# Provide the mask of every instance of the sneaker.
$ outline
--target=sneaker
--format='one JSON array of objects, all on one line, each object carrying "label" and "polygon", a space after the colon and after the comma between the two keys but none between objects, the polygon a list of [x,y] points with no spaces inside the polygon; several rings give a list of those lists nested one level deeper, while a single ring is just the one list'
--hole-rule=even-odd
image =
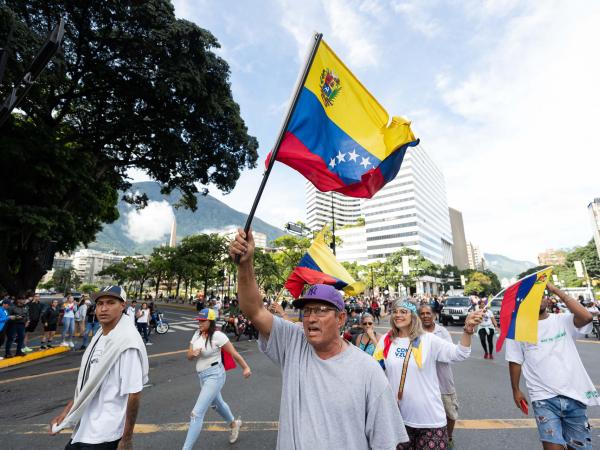
[{"label": "sneaker", "polygon": [[40,350],[44,350],[48,347],[45,346],[47,345],[42,343],[40,346]]},{"label": "sneaker", "polygon": [[8,353],[6,353],[4,358],[8,359],[13,357],[13,355]]},{"label": "sneaker", "polygon": [[242,425],[242,420],[238,419],[234,421],[234,425],[230,432],[229,443],[233,444],[234,443],[238,440],[239,434],[240,429]]},{"label": "sneaker", "polygon": [[65,341],[64,341],[59,345],[65,347],[70,347],[69,344]]},{"label": "sneaker", "polygon": [[154,344],[151,342],[146,342],[145,344],[146,346],[150,346]]},{"label": "sneaker", "polygon": [[4,359],[5,358],[0,356],[0,361]]},{"label": "sneaker", "polygon": [[49,348],[54,348],[54,347],[50,341],[48,344],[47,342],[47,346],[46,344],[47,348],[51,349]]},{"label": "sneaker", "polygon": [[33,351],[30,347],[26,346],[22,348],[22,351],[25,353],[29,353]]},{"label": "sneaker", "polygon": [[494,359],[493,354],[489,354],[489,359]]},{"label": "sneaker", "polygon": [[72,349],[75,347],[73,341],[71,341],[73,340],[69,341],[68,346]]},{"label": "sneaker", "polygon": [[488,353],[485,353],[484,355],[484,359],[488,359]]},{"label": "sneaker", "polygon": [[17,352],[15,355],[15,356],[20,357],[26,356],[26,354],[21,351],[22,352]]}]

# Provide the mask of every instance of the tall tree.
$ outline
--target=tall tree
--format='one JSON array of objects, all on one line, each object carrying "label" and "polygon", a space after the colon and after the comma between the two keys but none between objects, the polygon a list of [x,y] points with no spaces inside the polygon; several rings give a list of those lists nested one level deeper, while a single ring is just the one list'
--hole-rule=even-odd
[{"label": "tall tree", "polygon": [[[11,293],[18,293],[34,287],[44,273],[43,256],[46,251],[70,251],[93,240],[102,225],[117,220],[117,190],[128,190],[128,170],[138,168],[162,184],[164,193],[180,188],[184,195],[182,204],[195,208],[196,183],[211,183],[227,193],[235,186],[241,169],[256,166],[257,140],[248,134],[237,104],[232,100],[227,63],[213,52],[219,43],[209,32],[186,20],[176,19],[171,2],[167,0],[86,2],[50,0],[6,0],[0,4],[0,36],[7,36],[11,26],[15,29],[5,79],[15,82],[23,75],[48,33],[62,17],[65,21],[65,36],[62,49],[31,90],[19,109],[1,130],[0,151],[0,176],[3,181],[0,200],[0,284]],[[148,198],[131,194],[126,200],[143,207]],[[0,87],[0,96],[7,96],[9,82]]]}]

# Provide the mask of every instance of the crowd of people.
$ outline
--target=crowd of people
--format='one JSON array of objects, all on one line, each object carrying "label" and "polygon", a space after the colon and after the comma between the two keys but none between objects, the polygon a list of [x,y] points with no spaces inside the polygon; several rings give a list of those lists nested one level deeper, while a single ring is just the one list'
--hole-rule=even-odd
[{"label": "crowd of people", "polygon": [[[454,448],[454,428],[459,415],[459,398],[451,366],[470,358],[473,334],[479,336],[485,359],[494,359],[494,338],[500,328],[485,299],[475,299],[456,345],[447,329],[436,320],[445,298],[426,297],[345,299],[333,286],[317,284],[308,288],[303,296],[289,303],[262,297],[253,272],[253,238],[241,231],[229,247],[232,258],[239,258],[237,299],[211,297],[196,300],[198,328],[190,340],[186,355],[199,378],[200,390],[191,411],[183,449],[191,449],[199,440],[206,412],[212,407],[230,426],[229,443],[237,442],[242,424],[224,398],[227,371],[239,366],[246,379],[253,373],[245,359],[237,352],[226,333],[231,330],[239,338],[236,328],[239,320],[249,321],[258,334],[258,349],[282,369],[282,386],[277,449],[314,449],[321,448],[414,450]],[[66,449],[131,449],[141,391],[149,376],[146,348],[149,344],[149,327],[155,307],[151,301],[129,302],[122,287],[110,286],[77,302],[68,295],[60,306],[57,299],[45,306],[40,303],[39,295],[2,301],[0,329],[6,337],[6,356],[16,338],[18,356],[30,351],[27,340],[40,322],[45,326],[41,346],[51,347],[58,323],[62,323],[62,345],[73,347],[74,334],[80,334],[83,353],[74,397],[51,422],[51,435],[65,428],[74,428]],[[535,345],[507,339],[505,352],[515,406],[526,412],[530,401],[544,450],[593,448],[586,407],[600,404],[600,395],[588,376],[575,347],[574,339],[590,332],[594,315],[600,313],[595,305],[573,299],[548,282],[549,295],[543,298],[539,313],[539,342]],[[528,396],[521,391],[521,377],[525,380]],[[287,314],[291,305],[300,315]]]}]

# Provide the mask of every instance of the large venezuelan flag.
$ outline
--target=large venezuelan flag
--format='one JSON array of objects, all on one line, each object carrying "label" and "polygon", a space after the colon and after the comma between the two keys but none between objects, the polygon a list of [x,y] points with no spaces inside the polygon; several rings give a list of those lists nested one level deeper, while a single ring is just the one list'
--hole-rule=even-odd
[{"label": "large venezuelan flag", "polygon": [[305,284],[325,284],[332,285],[336,288],[344,291],[350,295],[357,295],[365,289],[364,283],[355,281],[347,271],[337,260],[329,247],[324,240],[324,228],[317,236],[306,254],[304,255],[299,264],[290,275],[284,286],[291,294],[294,298],[298,298],[301,294]]},{"label": "large venezuelan flag", "polygon": [[501,349],[505,338],[536,344],[538,340],[538,324],[540,307],[543,294],[553,269],[551,267],[530,275],[522,279],[510,286],[505,290],[500,313],[500,335],[497,342],[497,352]]},{"label": "large venezuelan flag", "polygon": [[388,182],[395,178],[400,168],[406,149],[419,143],[410,129],[410,121],[397,117],[390,118],[386,111],[335,54],[325,42],[321,40],[283,139],[275,159],[300,172],[322,192],[335,191],[353,197],[370,198]]}]

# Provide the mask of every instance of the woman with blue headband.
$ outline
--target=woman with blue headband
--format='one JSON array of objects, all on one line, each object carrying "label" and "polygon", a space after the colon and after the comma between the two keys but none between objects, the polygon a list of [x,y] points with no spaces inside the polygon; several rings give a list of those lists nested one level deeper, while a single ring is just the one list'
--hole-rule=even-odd
[{"label": "woman with blue headband", "polygon": [[391,307],[390,322],[391,330],[379,340],[374,356],[384,369],[393,392],[397,393],[398,404],[410,439],[409,443],[399,444],[397,450],[420,450],[447,449],[449,444],[448,440],[446,416],[442,401],[436,369],[436,362],[459,362],[468,358],[471,351],[471,339],[476,326],[481,322],[482,311],[470,313],[466,319],[463,335],[457,345],[448,342],[431,333],[425,333],[415,305],[406,301],[397,301]]}]

